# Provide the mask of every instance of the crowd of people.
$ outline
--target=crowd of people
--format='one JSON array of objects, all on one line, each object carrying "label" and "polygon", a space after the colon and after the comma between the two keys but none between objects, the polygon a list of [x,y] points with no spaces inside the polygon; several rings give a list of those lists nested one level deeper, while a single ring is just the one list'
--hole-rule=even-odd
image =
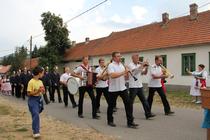
[{"label": "crowd of people", "polygon": [[[145,118],[148,119],[156,116],[152,111],[153,98],[156,91],[160,97],[163,104],[165,115],[171,115],[175,113],[172,111],[165,92],[164,80],[170,76],[159,66],[164,62],[161,56],[156,56],[154,65],[151,65],[147,62],[139,62],[139,54],[133,54],[131,58],[132,62],[125,66],[121,61],[121,54],[118,52],[113,52],[111,62],[106,65],[104,58],[99,58],[99,66],[93,71],[89,63],[89,56],[84,56],[81,64],[77,68],[70,72],[70,68],[65,66],[63,74],[59,74],[57,65],[53,69],[53,71],[49,72],[49,68],[36,67],[32,72],[26,69],[20,71],[14,72],[10,77],[4,76],[1,81],[1,88],[2,92],[9,92],[8,96],[11,92],[11,95],[25,100],[28,95],[28,103],[29,109],[32,115],[32,126],[34,137],[40,137],[39,127],[40,129],[39,114],[43,109],[43,105],[42,96],[46,104],[57,102],[62,103],[63,102],[66,108],[68,105],[68,99],[69,97],[73,108],[78,107],[78,118],[84,118],[83,113],[83,102],[85,93],[88,93],[92,104],[92,119],[99,119],[100,107],[100,99],[103,94],[107,103],[107,124],[111,127],[116,127],[114,121],[113,112],[116,112],[116,101],[119,95],[122,98],[125,109],[127,121],[127,126],[134,129],[138,128],[138,124],[134,123],[133,108],[136,95],[141,102],[144,110]],[[78,104],[75,100],[74,96],[69,92],[67,82],[70,77],[79,78],[79,97]],[[199,77],[192,72],[188,71],[188,73],[193,75],[199,82],[202,87],[206,86],[206,79],[204,70],[205,66],[201,64],[198,67],[200,72],[202,72]],[[142,77],[143,75],[147,75],[149,80],[148,85],[149,92],[148,97],[145,96],[143,88]],[[87,83],[87,75],[91,72],[97,73],[97,80],[94,86]],[[57,93],[58,100],[55,99],[55,93]],[[59,93],[62,88],[63,94]],[[128,83],[128,88],[126,85],[126,80]],[[94,93],[94,88],[96,89],[96,93]],[[6,86],[8,90],[5,90]]]}]

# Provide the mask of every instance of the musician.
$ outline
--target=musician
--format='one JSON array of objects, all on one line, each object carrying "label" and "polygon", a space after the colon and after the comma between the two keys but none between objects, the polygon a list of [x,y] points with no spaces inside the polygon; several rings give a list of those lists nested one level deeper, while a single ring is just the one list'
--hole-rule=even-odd
[{"label": "musician", "polygon": [[161,56],[156,56],[155,59],[155,64],[151,66],[149,76],[149,81],[148,85],[149,89],[149,94],[148,99],[147,99],[150,106],[150,110],[152,108],[152,104],[154,95],[156,91],[157,91],[159,95],[161,98],[162,102],[164,106],[165,115],[170,115],[175,113],[171,111],[169,103],[162,87],[161,82],[161,78],[168,78],[168,75],[163,75],[162,70],[160,66],[161,65],[163,61]]},{"label": "musician", "polygon": [[93,87],[88,85],[87,84],[87,73],[90,72],[91,72],[91,68],[88,63],[89,63],[88,61],[89,57],[88,56],[84,56],[82,60],[82,64],[75,69],[74,72],[73,76],[76,77],[80,78],[79,96],[79,104],[78,113],[78,117],[82,118],[84,117],[83,114],[83,105],[84,95],[86,91],[88,93],[90,98],[91,98],[92,104],[92,118],[95,119],[99,119],[100,116],[97,115],[96,110],[96,102],[94,94]]},{"label": "musician", "polygon": [[63,95],[63,99],[65,107],[69,106],[68,105],[68,95],[70,99],[72,104],[72,107],[75,108],[77,107],[77,105],[75,101],[74,96],[71,94],[70,93],[68,90],[67,85],[67,81],[71,76],[70,70],[69,67],[65,67],[64,69],[64,73],[61,75],[60,80],[61,85],[62,83]]},{"label": "musician", "polygon": [[113,62],[108,66],[109,82],[109,101],[107,115],[108,125],[112,127],[116,127],[116,124],[114,123],[113,112],[113,108],[118,96],[119,96],[122,98],[125,108],[127,120],[127,126],[130,128],[137,128],[138,124],[135,124],[134,121],[133,115],[131,110],[131,106],[128,93],[125,86],[125,78],[124,76],[128,73],[128,69],[121,63],[121,56],[119,52],[113,52],[112,54],[112,58]]},{"label": "musician", "polygon": [[11,87],[12,91],[11,92],[13,97],[15,94],[15,78],[16,72],[14,70],[10,78]]},{"label": "musician", "polygon": [[[51,101],[54,102],[51,100],[52,96],[51,83],[51,82],[49,70],[49,69],[48,65],[45,69],[44,75],[41,79],[44,85],[45,89],[45,94],[43,94],[44,99],[46,104],[49,104],[50,102]],[[49,100],[47,94],[47,90],[48,90],[50,97],[50,101]]]},{"label": "musician", "polygon": [[21,96],[21,77],[20,79],[21,70],[18,70],[16,75],[15,78],[15,94],[17,98],[20,98]]},{"label": "musician", "polygon": [[25,99],[26,94],[27,96],[27,87],[28,83],[27,76],[27,70],[25,67],[23,71],[22,69],[22,72],[20,76],[21,82],[21,86],[23,89],[21,95],[22,93],[22,97],[24,101]]},{"label": "musician", "polygon": [[60,74],[58,72],[58,68],[59,67],[55,66],[52,73],[51,74],[52,88],[52,99],[53,103],[55,100],[55,96],[54,98],[55,92],[55,90],[57,90],[58,98],[59,103],[63,103],[62,102],[60,91]]},{"label": "musician", "polygon": [[150,107],[147,100],[146,99],[144,95],[143,88],[142,79],[142,75],[146,75],[148,70],[148,66],[147,62],[143,63],[144,64],[139,64],[139,55],[137,54],[133,54],[132,57],[132,61],[128,66],[129,69],[132,73],[137,79],[136,82],[133,77],[129,74],[129,95],[131,103],[132,113],[133,111],[133,106],[135,99],[136,95],[138,96],[143,106],[145,113],[145,115],[146,119],[150,118],[155,116],[155,115],[151,113]]},{"label": "musician", "polygon": [[108,103],[108,81],[107,79],[103,79],[106,74],[105,62],[103,58],[100,58],[99,61],[99,67],[97,67],[95,71],[97,74],[96,92],[96,105],[97,113],[100,113],[100,99],[102,95],[102,92],[105,98],[107,103]]}]

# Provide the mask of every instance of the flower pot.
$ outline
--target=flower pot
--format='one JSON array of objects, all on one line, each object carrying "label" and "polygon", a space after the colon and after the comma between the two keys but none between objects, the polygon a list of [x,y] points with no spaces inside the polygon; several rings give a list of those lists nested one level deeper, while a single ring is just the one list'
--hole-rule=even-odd
[{"label": "flower pot", "polygon": [[203,90],[201,87],[200,92],[201,90],[201,96],[202,104],[202,108],[209,109],[210,109],[210,89],[203,88]]}]

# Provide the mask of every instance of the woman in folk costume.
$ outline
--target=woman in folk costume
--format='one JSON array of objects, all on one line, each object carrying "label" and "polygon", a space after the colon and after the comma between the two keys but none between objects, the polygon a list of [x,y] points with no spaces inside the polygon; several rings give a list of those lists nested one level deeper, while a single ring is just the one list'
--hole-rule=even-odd
[{"label": "woman in folk costume", "polygon": [[208,73],[204,70],[205,66],[203,64],[199,64],[201,65],[198,65],[198,70],[193,72],[190,72],[188,69],[187,71],[189,74],[194,76],[194,79],[191,86],[190,95],[194,96],[195,98],[196,99],[192,101],[198,104],[201,103],[200,96],[201,96],[200,89],[201,88],[206,88],[206,82],[208,75]]},{"label": "woman in folk costume", "polygon": [[9,79],[7,75],[4,75],[2,81],[2,92],[6,95],[11,95],[11,85]]}]

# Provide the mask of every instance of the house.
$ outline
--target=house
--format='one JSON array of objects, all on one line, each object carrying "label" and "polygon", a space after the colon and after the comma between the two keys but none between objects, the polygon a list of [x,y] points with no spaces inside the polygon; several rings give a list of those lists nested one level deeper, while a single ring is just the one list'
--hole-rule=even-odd
[{"label": "house", "polygon": [[[190,4],[190,14],[186,16],[170,19],[168,13],[163,13],[161,22],[154,23],[139,27],[123,31],[117,32],[112,32],[109,36],[93,40],[86,38],[84,42],[78,43],[76,44],[74,41],[73,47],[66,51],[64,59],[66,63],[64,64],[74,68],[80,64],[82,56],[90,56],[90,65],[98,65],[98,59],[103,56],[108,63],[111,58],[111,53],[114,51],[120,51],[123,57],[123,61],[127,64],[131,62],[131,54],[135,52],[140,54],[140,60],[148,60],[152,64],[156,55],[162,55],[164,60],[164,65],[176,76],[172,79],[168,79],[167,85],[173,87],[177,88],[179,85],[179,89],[187,87],[191,84],[193,77],[188,75],[185,70],[188,68],[192,71],[196,70],[198,64],[203,64],[206,66],[206,70],[210,73],[210,11],[198,13],[198,4]],[[143,80],[144,83],[147,83],[147,76],[145,76]],[[210,86],[210,80],[207,81],[207,86]]]},{"label": "house", "polygon": [[6,74],[8,71],[9,73],[9,71],[11,67],[11,65],[6,65],[8,66],[0,66],[0,74]]}]

